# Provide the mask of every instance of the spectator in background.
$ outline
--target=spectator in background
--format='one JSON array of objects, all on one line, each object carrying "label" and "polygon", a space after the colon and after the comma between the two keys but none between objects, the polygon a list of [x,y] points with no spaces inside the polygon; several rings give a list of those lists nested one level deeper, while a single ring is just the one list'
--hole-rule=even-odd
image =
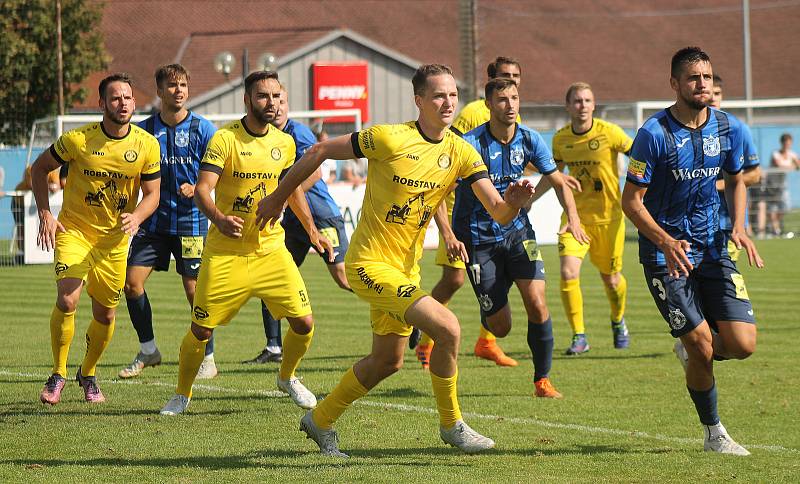
[{"label": "spectator in background", "polygon": [[366,181],[368,169],[368,164],[367,159],[359,158],[346,160],[342,170],[342,179],[347,182],[352,184],[354,189]]},{"label": "spectator in background", "polygon": [[783,133],[780,138],[781,148],[772,153],[772,167],[787,170],[800,169],[800,160],[795,152],[791,150],[793,139],[789,133]]},{"label": "spectator in background", "polygon": [[[321,179],[327,184],[334,183],[337,179],[337,168],[338,164],[337,160],[327,159],[320,165],[321,173]],[[320,142],[326,141],[329,137],[328,133],[323,130],[316,134],[317,141]]]},{"label": "spectator in background", "polygon": [[771,235],[779,236],[782,234],[783,216],[787,206],[788,195],[786,189],[786,172],[800,168],[800,162],[796,153],[791,150],[793,139],[789,133],[783,133],[780,138],[781,148],[772,153],[771,164],[772,171],[768,171],[759,190],[757,217],[757,238],[763,238],[767,236],[766,232],[767,218],[769,218]]}]

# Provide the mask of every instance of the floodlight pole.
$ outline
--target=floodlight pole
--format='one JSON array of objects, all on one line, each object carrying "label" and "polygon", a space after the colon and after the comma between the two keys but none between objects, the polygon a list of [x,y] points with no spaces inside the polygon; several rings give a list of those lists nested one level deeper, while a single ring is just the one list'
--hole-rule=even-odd
[{"label": "floodlight pole", "polygon": [[63,66],[62,43],[61,9],[61,0],[55,0],[56,14],[56,27],[57,61],[57,75],[58,97],[58,115],[65,115],[64,89],[63,76]]},{"label": "floodlight pole", "polygon": [[[751,53],[750,28],[750,11],[749,0],[742,0],[743,18],[743,40],[744,62],[744,76],[745,98],[748,102],[752,100],[752,76]],[[752,124],[753,111],[751,107],[746,108],[746,122],[748,125]]]}]

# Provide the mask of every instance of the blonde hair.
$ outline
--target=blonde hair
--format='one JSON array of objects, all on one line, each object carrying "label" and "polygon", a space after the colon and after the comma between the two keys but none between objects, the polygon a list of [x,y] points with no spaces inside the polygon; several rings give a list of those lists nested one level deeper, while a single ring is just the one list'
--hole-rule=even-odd
[{"label": "blonde hair", "polygon": [[578,81],[580,82],[575,82],[570,85],[566,93],[565,100],[568,105],[572,96],[576,92],[582,90],[592,90],[591,86],[587,82]]}]

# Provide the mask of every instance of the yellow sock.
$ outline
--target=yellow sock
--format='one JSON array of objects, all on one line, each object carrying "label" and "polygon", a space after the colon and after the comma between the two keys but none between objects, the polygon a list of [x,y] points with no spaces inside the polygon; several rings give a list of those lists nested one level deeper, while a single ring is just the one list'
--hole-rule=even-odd
[{"label": "yellow sock", "polygon": [[75,329],[75,311],[67,313],[62,312],[56,305],[51,314],[50,326],[51,340],[51,345],[53,357],[53,366],[52,373],[66,377],[66,371],[67,359],[71,342],[73,338]]},{"label": "yellow sock", "polygon": [[496,340],[496,336],[487,329],[481,325],[480,328],[479,338],[485,339],[489,341],[492,341]]},{"label": "yellow sock", "polygon": [[87,349],[80,369],[82,376],[95,376],[97,363],[104,351],[107,347],[113,335],[115,324],[114,319],[108,324],[102,324],[93,318],[86,332],[86,339]]},{"label": "yellow sock", "polygon": [[560,285],[562,302],[564,307],[567,319],[573,331],[573,334],[585,334],[583,311],[583,302],[579,279],[564,280],[562,279]]},{"label": "yellow sock", "polygon": [[178,384],[175,392],[190,398],[192,394],[192,386],[204,358],[205,348],[208,340],[198,340],[190,329],[183,339],[180,350],[179,361],[179,371]]},{"label": "yellow sock", "polygon": [[607,286],[604,286],[609,303],[610,303],[611,311],[610,317],[612,322],[619,322],[622,318],[624,314],[626,304],[627,282],[624,276],[620,274],[620,280],[616,289],[611,289]]},{"label": "yellow sock", "polygon": [[440,420],[441,427],[448,429],[452,428],[458,420],[462,419],[457,397],[457,384],[458,372],[456,369],[456,373],[452,376],[447,378],[438,377],[432,371],[430,374],[432,382],[433,392],[435,396]]},{"label": "yellow sock", "polygon": [[421,345],[431,345],[434,343],[430,336],[423,332],[421,332],[421,335],[420,340],[418,344]]},{"label": "yellow sock", "polygon": [[330,429],[334,423],[349,406],[356,400],[367,394],[368,390],[360,383],[351,367],[343,376],[339,383],[327,397],[322,400],[313,411],[312,415],[315,425],[323,429]]},{"label": "yellow sock", "polygon": [[302,358],[310,346],[314,331],[313,326],[309,333],[302,335],[294,332],[290,326],[283,340],[283,356],[279,372],[279,376],[281,380],[287,380],[293,376]]}]

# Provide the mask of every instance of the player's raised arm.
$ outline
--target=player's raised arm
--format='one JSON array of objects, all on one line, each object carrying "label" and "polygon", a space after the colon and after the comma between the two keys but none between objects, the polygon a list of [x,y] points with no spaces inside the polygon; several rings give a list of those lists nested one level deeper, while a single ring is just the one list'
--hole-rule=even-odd
[{"label": "player's raised arm", "polygon": [[260,201],[258,205],[256,223],[260,229],[264,228],[268,222],[272,226],[280,217],[284,206],[292,192],[318,168],[325,159],[350,159],[356,157],[351,142],[351,135],[345,135],[315,144],[305,152],[300,160],[295,163],[278,185],[275,191]]},{"label": "player's raised arm", "polygon": [[673,238],[658,225],[644,205],[643,200],[647,188],[635,185],[629,181],[625,185],[622,196],[622,209],[625,214],[642,234],[657,246],[663,252],[669,274],[677,278],[682,274],[688,276],[693,266],[686,253],[691,249],[689,241],[677,240]]},{"label": "player's raised arm", "polygon": [[39,156],[31,167],[31,175],[32,191],[36,202],[39,218],[39,231],[37,237],[37,246],[47,251],[55,247],[55,235],[57,231],[65,231],[64,226],[51,214],[49,202],[48,173],[60,167],[60,165],[53,155],[50,150],[45,150]]},{"label": "player's raised arm", "polygon": [[[523,179],[509,185],[503,198],[495,188],[488,176],[478,177],[474,175],[463,182],[469,183],[476,196],[489,213],[494,220],[503,225],[510,223],[519,212],[522,207],[530,200],[534,192],[534,188],[529,180]],[[484,174],[486,172],[479,172],[477,175]]]}]

